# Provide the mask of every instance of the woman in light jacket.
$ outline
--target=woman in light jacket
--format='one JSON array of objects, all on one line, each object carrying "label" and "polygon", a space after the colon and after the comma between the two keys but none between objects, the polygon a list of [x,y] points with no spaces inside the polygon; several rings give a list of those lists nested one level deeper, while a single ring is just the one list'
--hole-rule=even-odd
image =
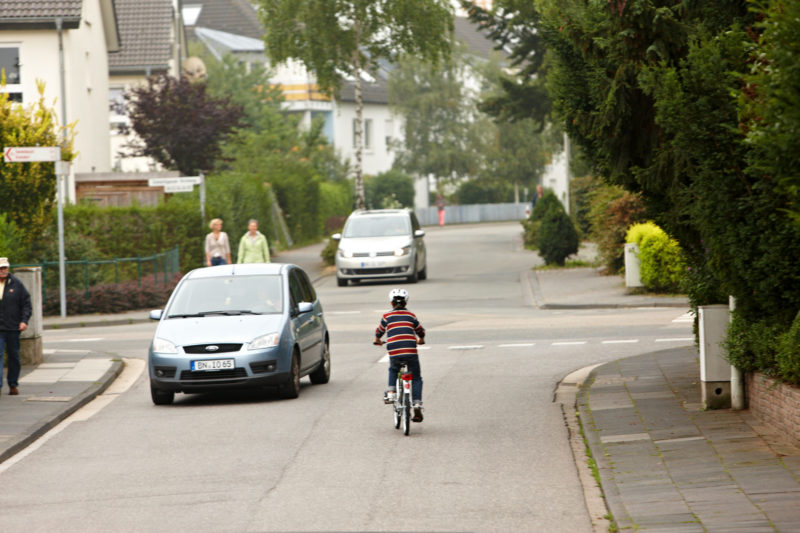
[{"label": "woman in light jacket", "polygon": [[270,263],[270,258],[268,243],[266,237],[258,231],[258,221],[252,218],[248,224],[248,231],[241,238],[238,251],[237,263]]}]

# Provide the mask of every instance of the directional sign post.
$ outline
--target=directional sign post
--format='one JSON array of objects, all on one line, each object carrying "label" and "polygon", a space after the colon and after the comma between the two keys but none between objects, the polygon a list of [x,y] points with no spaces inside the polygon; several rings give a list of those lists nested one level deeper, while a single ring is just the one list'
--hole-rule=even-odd
[{"label": "directional sign post", "polygon": [[56,166],[57,212],[59,248],[60,313],[61,317],[66,317],[66,286],[64,240],[63,206],[62,193],[64,177],[69,174],[69,163],[61,160],[61,148],[57,146],[49,146],[47,147],[4,147],[3,152],[4,162],[13,163],[55,162]]},{"label": "directional sign post", "polygon": [[178,177],[160,178],[152,178],[148,179],[148,186],[153,187],[163,187],[165,193],[172,193],[191,192],[195,185],[200,185],[200,200],[201,216],[204,220],[205,210],[205,185],[204,174],[197,176]]}]

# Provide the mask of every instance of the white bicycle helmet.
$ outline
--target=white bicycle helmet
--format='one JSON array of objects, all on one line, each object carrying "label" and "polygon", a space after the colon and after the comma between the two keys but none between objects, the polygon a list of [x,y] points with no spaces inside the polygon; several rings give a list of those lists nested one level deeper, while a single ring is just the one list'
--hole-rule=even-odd
[{"label": "white bicycle helmet", "polygon": [[409,299],[409,293],[404,289],[400,288],[396,288],[391,290],[389,294],[389,302],[391,303],[397,300],[402,300],[407,303]]}]

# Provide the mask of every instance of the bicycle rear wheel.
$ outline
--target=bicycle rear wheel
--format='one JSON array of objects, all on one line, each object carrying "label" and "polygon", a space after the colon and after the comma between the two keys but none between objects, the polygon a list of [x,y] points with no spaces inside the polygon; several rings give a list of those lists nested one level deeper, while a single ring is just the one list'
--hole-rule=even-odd
[{"label": "bicycle rear wheel", "polygon": [[403,432],[405,436],[409,435],[410,428],[411,424],[411,399],[409,394],[405,393],[403,396],[402,415]]},{"label": "bicycle rear wheel", "polygon": [[395,429],[399,429],[401,422],[401,407],[398,401],[395,401],[392,407],[394,416],[394,425]]}]

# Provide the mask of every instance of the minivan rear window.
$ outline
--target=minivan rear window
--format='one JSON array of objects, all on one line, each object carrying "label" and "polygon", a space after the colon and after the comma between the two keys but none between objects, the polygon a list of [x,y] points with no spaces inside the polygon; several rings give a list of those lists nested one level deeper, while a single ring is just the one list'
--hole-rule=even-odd
[{"label": "minivan rear window", "polygon": [[380,216],[352,217],[348,219],[343,232],[343,238],[349,238],[382,237],[411,235],[410,225],[408,216],[400,215],[391,215],[389,216]]}]

